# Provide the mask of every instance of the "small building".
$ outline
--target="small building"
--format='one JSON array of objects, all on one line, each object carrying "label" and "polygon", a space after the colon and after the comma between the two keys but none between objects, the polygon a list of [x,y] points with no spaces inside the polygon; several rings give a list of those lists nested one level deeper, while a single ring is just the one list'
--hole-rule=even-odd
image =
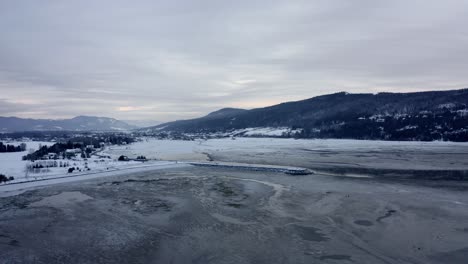
[{"label": "small building", "polygon": [[83,152],[80,150],[82,149],[76,148],[74,149],[68,149],[64,152],[68,153],[72,153],[75,154]]},{"label": "small building", "polygon": [[69,159],[74,157],[77,155],[75,154],[80,154],[82,152],[81,149],[77,148],[78,149],[67,149],[65,152],[65,158]]}]

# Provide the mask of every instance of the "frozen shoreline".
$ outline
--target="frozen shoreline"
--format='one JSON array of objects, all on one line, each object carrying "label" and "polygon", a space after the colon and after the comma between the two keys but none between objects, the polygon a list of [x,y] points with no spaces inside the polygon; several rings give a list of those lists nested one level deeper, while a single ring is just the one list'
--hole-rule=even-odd
[{"label": "frozen shoreline", "polygon": [[257,164],[237,163],[229,162],[187,162],[187,163],[195,166],[208,167],[214,167],[229,168],[246,170],[257,171],[264,171],[277,172],[284,173],[292,175],[303,175],[314,174],[314,172],[305,168],[286,166],[271,165]]},{"label": "frozen shoreline", "polygon": [[[395,177],[404,176],[412,176],[424,178],[455,179],[465,179],[468,174],[468,143],[440,142],[405,142],[342,140],[331,139],[303,140],[262,138],[214,139],[193,141],[159,140],[144,137],[143,141],[128,145],[107,148],[98,154],[108,155],[115,159],[121,155],[126,155],[131,158],[139,155],[143,155],[150,159],[157,160],[142,164],[134,162],[118,162],[114,160],[100,164],[94,164],[89,160],[90,171],[67,174],[63,168],[54,168],[48,173],[29,175],[36,180],[31,181],[19,174],[25,162],[19,158],[25,153],[0,154],[0,173],[5,173],[9,176],[15,176],[15,180],[11,183],[0,185],[0,193],[4,191],[22,189],[14,186],[29,186],[33,187],[78,180],[95,178],[110,175],[117,175],[139,171],[181,166],[185,163],[200,166],[211,166],[242,169],[287,172],[291,167],[295,171],[311,170],[323,175],[360,177],[385,176]],[[10,168],[16,168],[17,174],[9,173]]]},{"label": "frozen shoreline", "polygon": [[57,184],[91,179],[110,176],[115,176],[154,170],[183,167],[188,166],[214,167],[240,169],[254,171],[264,171],[277,172],[295,175],[302,175],[313,174],[313,172],[304,168],[282,166],[255,164],[229,163],[225,162],[215,162],[165,161],[154,161],[144,165],[136,165],[124,167],[116,167],[103,171],[83,172],[68,174],[55,175],[44,178],[32,180],[22,180],[0,185],[0,197],[15,195],[32,188],[41,187]]}]

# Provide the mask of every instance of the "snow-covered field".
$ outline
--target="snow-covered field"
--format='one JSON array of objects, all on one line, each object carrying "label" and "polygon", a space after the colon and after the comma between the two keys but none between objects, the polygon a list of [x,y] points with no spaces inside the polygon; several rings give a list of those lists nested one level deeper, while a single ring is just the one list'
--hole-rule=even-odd
[{"label": "snow-covered field", "polygon": [[[132,161],[127,161],[123,162],[112,159],[106,159],[100,158],[96,156],[92,156],[91,158],[85,159],[77,158],[73,160],[64,160],[60,159],[47,161],[50,162],[66,162],[70,165],[67,167],[53,167],[38,169],[41,172],[19,175],[14,179],[19,180],[27,179],[25,180],[36,180],[41,179],[68,174],[68,169],[72,167],[77,169],[71,174],[83,172],[87,172],[92,173],[100,171],[105,171],[124,167],[128,167],[137,166],[142,164],[142,162]],[[38,161],[35,163],[39,163],[42,161]]]},{"label": "snow-covered field", "polygon": [[[22,157],[44,145],[48,146],[54,144],[54,142],[25,142],[27,145],[27,151],[8,153],[0,153],[0,174],[3,174],[7,176],[12,176],[16,179],[8,183],[15,183],[27,181],[41,180],[66,176],[93,174],[100,172],[115,171],[127,168],[146,167],[148,166],[167,165],[163,162],[150,162],[142,164],[142,162],[134,161],[127,161],[123,162],[112,159],[102,158],[98,156],[93,156],[87,159],[82,159],[78,157],[76,159],[66,160],[61,159],[44,161],[38,161],[35,163],[57,163],[66,162],[70,165],[66,167],[53,167],[37,169],[33,172],[27,172],[26,166],[32,162],[22,160]],[[70,167],[78,168],[72,173],[67,173]],[[8,144],[19,145],[24,142],[6,142]]]},{"label": "snow-covered field", "polygon": [[132,165],[128,164],[106,169],[100,168],[96,170],[80,172],[76,172],[71,174],[59,174],[55,175],[49,174],[36,177],[36,179],[29,179],[21,178],[7,184],[0,185],[0,197],[5,197],[19,194],[30,189],[56,184],[73,182],[76,181],[88,180],[96,178],[109,177],[114,176],[125,175],[133,173],[139,173],[156,170],[189,166],[188,164],[173,162],[158,161],[149,163]]},{"label": "snow-covered field", "polygon": [[23,161],[21,158],[31,152],[38,150],[40,146],[49,146],[55,143],[51,142],[25,141],[27,142],[4,142],[4,144],[17,145],[23,143],[27,143],[27,150],[20,152],[4,153],[0,153],[0,174],[2,174],[15,177],[15,179],[25,177],[25,167],[28,161]]}]

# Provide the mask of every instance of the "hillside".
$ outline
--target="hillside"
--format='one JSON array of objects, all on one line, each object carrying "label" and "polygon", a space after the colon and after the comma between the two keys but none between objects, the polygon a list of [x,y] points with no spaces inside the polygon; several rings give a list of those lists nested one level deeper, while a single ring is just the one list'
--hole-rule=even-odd
[{"label": "hillside", "polygon": [[280,127],[295,131],[292,135],[290,132],[281,135],[305,138],[344,138],[398,140],[441,140],[468,141],[468,89],[459,90],[404,93],[352,94],[344,92],[320,96],[300,101],[284,103],[268,107],[249,110],[235,109],[222,109],[197,119],[174,121],[146,129],[146,131],[160,132],[207,133],[239,131],[242,136],[242,129],[261,127],[276,128]]}]

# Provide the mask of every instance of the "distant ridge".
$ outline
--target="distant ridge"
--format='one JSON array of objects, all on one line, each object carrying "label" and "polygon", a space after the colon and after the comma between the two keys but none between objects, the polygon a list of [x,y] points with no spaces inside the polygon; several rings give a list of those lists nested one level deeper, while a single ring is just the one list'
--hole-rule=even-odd
[{"label": "distant ridge", "polygon": [[267,127],[271,128],[286,127],[294,131],[293,135],[282,135],[306,138],[343,138],[397,140],[445,140],[468,141],[468,88],[458,90],[417,92],[409,93],[382,93],[374,94],[368,93],[354,94],[343,92],[319,96],[304,100],[292,102],[287,102],[267,107],[249,110],[226,108],[214,112],[200,118],[165,123],[143,130],[152,132],[210,133],[236,131],[242,134],[239,130],[258,127]]},{"label": "distant ridge", "polygon": [[15,117],[0,117],[0,132],[38,131],[124,131],[136,128],[136,126],[133,126],[113,118],[89,116],[79,116],[69,119],[56,120],[48,119],[26,119]]}]

